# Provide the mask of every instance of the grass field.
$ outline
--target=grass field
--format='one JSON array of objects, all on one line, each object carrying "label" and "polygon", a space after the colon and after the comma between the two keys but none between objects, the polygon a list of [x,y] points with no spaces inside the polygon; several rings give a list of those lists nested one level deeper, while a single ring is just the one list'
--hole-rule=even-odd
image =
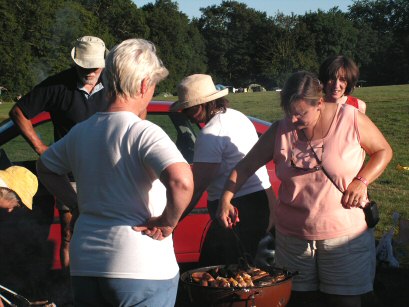
[{"label": "grass field", "polygon": [[[367,103],[367,114],[383,133],[395,152],[393,159],[384,173],[377,181],[370,185],[369,190],[372,198],[379,204],[381,220],[376,229],[378,238],[392,226],[392,213],[396,211],[404,218],[409,219],[409,171],[395,169],[397,165],[409,166],[409,130],[407,126],[409,122],[409,85],[398,85],[396,86],[389,86],[357,88],[353,94]],[[246,114],[269,121],[273,121],[282,118],[283,114],[280,107],[278,92],[258,92],[252,93],[229,94],[230,107],[240,110]],[[8,117],[8,112],[13,104],[3,102],[0,106],[0,122]],[[178,97],[155,97],[155,100],[176,100]]]}]

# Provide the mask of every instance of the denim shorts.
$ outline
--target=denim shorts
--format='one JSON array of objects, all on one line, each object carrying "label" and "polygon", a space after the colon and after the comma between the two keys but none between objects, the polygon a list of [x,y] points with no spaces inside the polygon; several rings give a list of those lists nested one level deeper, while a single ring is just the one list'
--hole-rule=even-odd
[{"label": "denim shorts", "polygon": [[294,237],[281,235],[276,229],[276,266],[283,267],[290,271],[297,271],[298,275],[294,276],[293,281],[293,291],[315,291],[319,290],[324,293],[339,295],[360,295],[372,291],[375,274],[376,264],[376,259],[375,242],[373,229],[369,229],[362,234],[353,236],[344,236],[336,238],[323,240],[305,240]]},{"label": "denim shorts", "polygon": [[135,279],[113,278],[98,277],[76,276],[72,276],[71,279],[75,307],[103,307],[114,306],[123,307],[127,306],[154,307],[173,307],[175,304],[179,279],[179,272],[174,278],[166,280],[151,280]]}]

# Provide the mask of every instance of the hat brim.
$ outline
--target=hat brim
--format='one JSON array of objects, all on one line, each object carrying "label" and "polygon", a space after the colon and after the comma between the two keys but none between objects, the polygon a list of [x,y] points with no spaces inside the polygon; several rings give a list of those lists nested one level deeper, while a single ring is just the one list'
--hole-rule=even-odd
[{"label": "hat brim", "polygon": [[191,100],[181,101],[179,100],[173,103],[170,108],[170,111],[175,112],[198,105],[203,104],[205,103],[222,97],[228,95],[228,88],[221,90],[211,94],[205,97],[201,97],[197,99]]},{"label": "hat brim", "polygon": [[5,187],[16,193],[19,198],[24,205],[32,211],[32,204],[33,198],[36,193],[38,189],[38,181],[36,176],[32,172],[27,169],[23,167],[17,166],[12,166],[4,170],[0,170],[0,176],[3,181],[7,186]]},{"label": "hat brim", "polygon": [[104,59],[96,58],[80,59],[76,59],[75,56],[75,46],[71,51],[71,56],[75,64],[83,68],[89,69],[96,68],[105,68],[105,60],[109,52],[110,51],[106,48],[105,47]]}]

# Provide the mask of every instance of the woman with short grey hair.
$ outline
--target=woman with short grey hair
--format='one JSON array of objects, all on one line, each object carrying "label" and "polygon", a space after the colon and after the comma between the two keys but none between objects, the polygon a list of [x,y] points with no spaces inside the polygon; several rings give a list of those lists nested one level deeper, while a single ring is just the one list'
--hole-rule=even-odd
[{"label": "woman with short grey hair", "polygon": [[[156,84],[166,77],[168,72],[157,56],[154,44],[142,39],[129,39],[114,47],[107,57],[104,77],[107,82],[109,105],[107,112],[100,112],[76,126],[62,139],[49,148],[41,157],[38,163],[38,175],[48,189],[67,203],[74,205],[78,202],[79,214],[70,248],[71,274],[75,306],[173,306],[176,299],[179,271],[173,247],[172,233],[192,196],[193,188],[193,179],[190,167],[172,141],[161,128],[145,119],[147,107],[153,95]],[[71,171],[77,180],[77,195],[66,180],[65,174]]]},{"label": "woman with short grey hair", "polygon": [[134,98],[139,93],[143,79],[147,79],[147,85],[155,85],[164,79],[168,76],[168,70],[163,66],[162,61],[156,56],[156,48],[154,44],[144,39],[130,39],[113,48],[112,52],[108,54],[103,78],[106,83],[107,92],[111,95],[121,97],[126,96]]}]

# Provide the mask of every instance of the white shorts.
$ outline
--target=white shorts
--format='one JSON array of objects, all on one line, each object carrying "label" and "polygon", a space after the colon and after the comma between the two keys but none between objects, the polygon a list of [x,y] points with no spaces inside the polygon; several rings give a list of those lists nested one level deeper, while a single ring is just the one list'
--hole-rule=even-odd
[{"label": "white shorts", "polygon": [[319,290],[324,293],[339,295],[360,295],[372,291],[376,267],[376,255],[374,234],[373,229],[369,229],[357,237],[345,236],[332,239],[322,240],[305,240],[294,237],[281,235],[276,229],[276,266],[287,269],[292,272],[297,271],[298,275],[294,276],[292,290],[297,291],[315,291]]}]

